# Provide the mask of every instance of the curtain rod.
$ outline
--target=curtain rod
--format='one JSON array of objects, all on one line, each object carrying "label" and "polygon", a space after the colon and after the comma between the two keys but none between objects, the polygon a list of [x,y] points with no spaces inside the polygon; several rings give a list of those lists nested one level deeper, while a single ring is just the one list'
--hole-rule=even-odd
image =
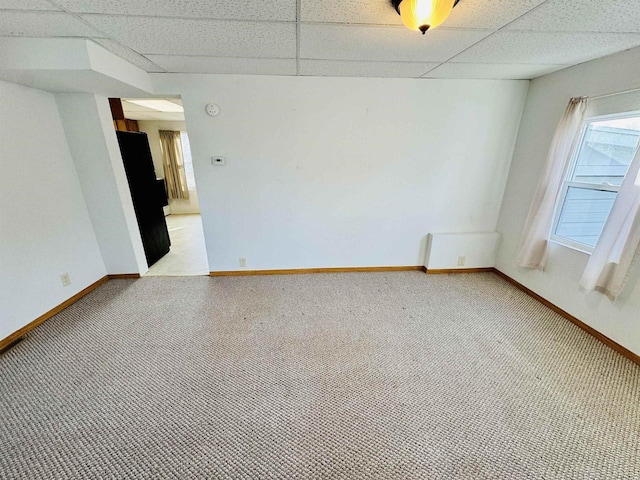
[{"label": "curtain rod", "polygon": [[588,99],[591,100],[595,100],[620,95],[629,93],[638,92],[640,91],[640,88],[634,88],[628,90],[617,92],[599,95],[597,96],[589,96]]}]

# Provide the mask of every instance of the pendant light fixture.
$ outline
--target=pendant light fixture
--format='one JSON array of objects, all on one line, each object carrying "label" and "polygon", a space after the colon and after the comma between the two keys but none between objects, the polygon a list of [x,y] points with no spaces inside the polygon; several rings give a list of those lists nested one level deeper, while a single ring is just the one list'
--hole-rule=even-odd
[{"label": "pendant light fixture", "polygon": [[391,0],[392,4],[400,16],[405,26],[412,30],[421,31],[423,35],[430,29],[438,26],[443,23],[460,0]]}]

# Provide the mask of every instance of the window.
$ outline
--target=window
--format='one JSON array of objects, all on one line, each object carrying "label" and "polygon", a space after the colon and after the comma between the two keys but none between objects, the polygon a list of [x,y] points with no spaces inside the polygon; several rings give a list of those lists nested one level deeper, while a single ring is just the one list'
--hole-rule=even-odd
[{"label": "window", "polygon": [[636,113],[593,118],[586,121],[575,153],[556,205],[556,212],[552,229],[551,241],[588,253],[592,252],[601,234],[624,178],[635,155],[640,139],[640,112]]},{"label": "window", "polygon": [[189,190],[195,190],[196,188],[190,145],[188,136],[186,131],[181,131],[180,134],[183,152],[184,170],[186,178],[187,184]]}]

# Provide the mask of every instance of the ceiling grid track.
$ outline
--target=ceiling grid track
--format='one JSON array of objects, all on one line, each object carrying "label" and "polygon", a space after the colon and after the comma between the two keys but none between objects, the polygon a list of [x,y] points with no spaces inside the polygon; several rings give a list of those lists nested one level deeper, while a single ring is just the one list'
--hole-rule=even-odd
[{"label": "ceiling grid track", "polygon": [[301,32],[301,4],[302,0],[296,0],[296,76],[300,76],[300,44],[301,40],[300,36]]},{"label": "ceiling grid track", "polygon": [[494,31],[490,34],[483,38],[461,51],[451,57],[436,67],[433,68],[424,73],[420,78],[424,78],[427,74],[448,63],[452,60],[475,46],[480,43],[485,41],[499,32],[505,29],[510,25],[517,21],[521,18],[535,11],[541,7],[550,0],[546,0],[532,8]]},{"label": "ceiling grid track", "polygon": [[[89,27],[104,36],[104,37],[99,38],[108,40],[118,45],[126,50],[130,50],[144,59],[151,64],[156,66],[159,71],[166,72],[166,70],[155,63],[142,54],[137,52],[118,40],[113,38],[104,31],[84,19],[81,14],[70,11],[52,0],[45,0],[50,4],[59,9],[63,13],[70,15]],[[108,50],[108,48],[96,41],[96,38],[87,38],[90,40]],[[111,53],[122,58],[114,52]],[[129,60],[124,59],[125,61]]]},{"label": "ceiling grid track", "polygon": [[345,77],[472,79],[532,79],[592,60],[640,47],[640,3],[605,0],[596,3],[579,0],[525,0],[514,2],[487,0],[462,0],[443,24],[430,29],[426,37],[405,31],[410,22],[398,16],[390,0],[359,0],[352,2],[337,0],[247,0],[241,10],[236,0],[221,0],[217,2],[175,2],[167,0],[115,3],[104,0],[5,0],[0,8],[0,37],[22,37],[36,39],[83,38],[150,73],[171,73]]}]

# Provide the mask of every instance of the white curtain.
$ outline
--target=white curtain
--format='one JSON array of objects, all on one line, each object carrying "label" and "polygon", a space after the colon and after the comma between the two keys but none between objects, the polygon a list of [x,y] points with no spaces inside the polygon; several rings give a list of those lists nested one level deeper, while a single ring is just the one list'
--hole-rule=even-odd
[{"label": "white curtain", "polygon": [[603,293],[613,300],[620,294],[623,289],[626,277],[640,243],[640,149],[634,159],[624,180],[602,233],[580,281],[580,286],[587,290],[594,290]]},{"label": "white curtain", "polygon": [[584,121],[588,99],[583,97],[571,99],[563,117],[558,125],[548,154],[545,168],[539,183],[526,221],[521,240],[516,261],[519,267],[543,269],[546,259],[548,240],[552,224],[555,205],[564,180],[566,176],[572,153],[576,146],[580,130]]}]

